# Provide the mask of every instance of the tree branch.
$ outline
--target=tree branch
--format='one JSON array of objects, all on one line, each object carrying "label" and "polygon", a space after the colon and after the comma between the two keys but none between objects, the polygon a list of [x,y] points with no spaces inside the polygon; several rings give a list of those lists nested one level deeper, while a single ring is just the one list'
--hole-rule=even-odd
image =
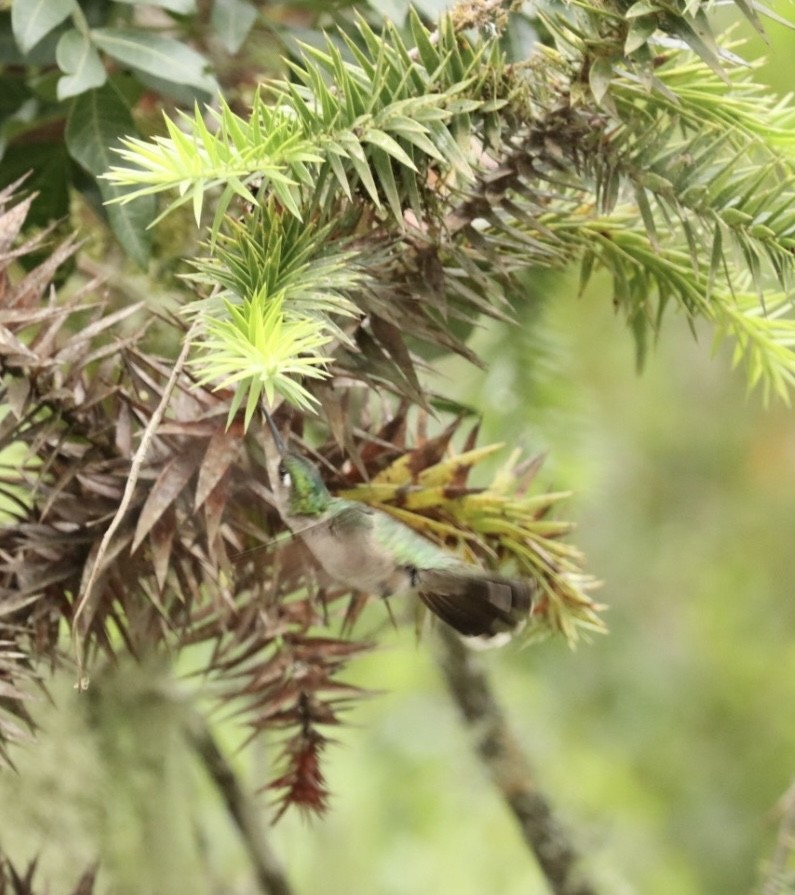
[{"label": "tree branch", "polygon": [[795,853],[795,779],[780,801],[781,818],[775,847],[772,855],[765,869],[765,876],[761,889],[762,895],[782,895],[787,890],[785,880],[787,873],[787,867],[790,856]]},{"label": "tree branch", "polygon": [[260,889],[266,895],[292,895],[292,891],[280,862],[264,835],[257,810],[239,782],[233,769],[223,754],[203,717],[197,712],[192,716],[188,731],[189,739],[210,777],[216,786],[240,834],[255,870]]},{"label": "tree branch", "polygon": [[539,789],[527,760],[492,689],[484,668],[477,656],[450,630],[440,626],[438,661],[453,699],[458,706],[467,725],[474,735],[476,751],[501,795],[517,820],[523,837],[532,850],[554,895],[596,895],[596,888],[584,873],[579,856],[546,797]]},{"label": "tree branch", "polygon": [[98,578],[112,539],[121,524],[130,505],[147,455],[176,385],[186,363],[192,340],[198,325],[195,320],[185,336],[181,350],[164,389],[160,400],[142,434],[140,442],[131,462],[129,474],[120,503],[111,521],[100,542],[92,563],[83,580],[72,621],[74,651],[79,672],[77,687],[84,690],[88,685],[84,673],[83,640],[78,623],[91,598],[94,586]]}]

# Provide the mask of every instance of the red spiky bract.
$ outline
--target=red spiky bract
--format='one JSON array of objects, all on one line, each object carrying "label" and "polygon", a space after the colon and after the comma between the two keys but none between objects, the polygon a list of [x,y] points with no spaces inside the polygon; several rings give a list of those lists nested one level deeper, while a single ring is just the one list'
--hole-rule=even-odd
[{"label": "red spiky bract", "polygon": [[289,807],[295,807],[307,814],[322,815],[328,809],[330,794],[321,767],[321,755],[329,740],[312,727],[307,727],[288,741],[281,756],[287,763],[288,767],[285,773],[270,782],[268,788],[282,791],[276,802],[277,808],[273,823],[277,822]]}]

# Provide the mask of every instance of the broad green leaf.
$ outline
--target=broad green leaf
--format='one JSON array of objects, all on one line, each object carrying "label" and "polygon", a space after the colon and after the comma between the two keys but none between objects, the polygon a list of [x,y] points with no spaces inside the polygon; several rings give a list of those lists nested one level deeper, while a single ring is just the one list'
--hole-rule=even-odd
[{"label": "broad green leaf", "polygon": [[247,0],[215,0],[211,16],[211,24],[216,35],[220,40],[225,49],[231,54],[236,53],[244,42],[257,17],[257,11]]},{"label": "broad green leaf", "polygon": [[[127,203],[115,203],[105,205],[112,230],[127,254],[144,270],[147,266],[151,251],[151,239],[149,229],[154,219],[156,211],[156,202],[152,195],[135,199]],[[124,193],[126,189],[112,186],[103,181],[99,181],[101,194],[106,203]]]},{"label": "broad green leaf", "polygon": [[[106,171],[114,158],[113,147],[120,145],[120,138],[135,132],[135,124],[126,105],[116,90],[109,84],[99,89],[88,91],[77,97],[69,113],[65,135],[66,143],[70,156],[96,177]],[[150,240],[147,230],[155,215],[156,205],[153,197],[146,196],[124,204],[116,203],[106,206],[110,223],[116,236],[129,255],[143,268],[149,258]],[[101,179],[98,182],[103,199],[107,202],[122,195],[126,190]]]},{"label": "broad green leaf", "polygon": [[0,159],[5,149],[8,141],[17,134],[34,125],[37,120],[38,103],[32,96],[28,87],[23,78],[14,75],[10,73],[4,73],[0,78]]},{"label": "broad green leaf", "polygon": [[68,17],[75,7],[75,0],[16,0],[12,3],[11,12],[12,28],[16,41],[25,54],[44,37]]},{"label": "broad green leaf", "polygon": [[593,96],[597,103],[601,104],[606,94],[613,76],[613,68],[611,62],[605,58],[600,58],[595,60],[590,69],[589,76],[589,82]]},{"label": "broad green leaf", "polygon": [[657,17],[650,15],[648,16],[641,16],[632,20],[629,27],[624,48],[625,53],[629,54],[634,52],[644,45],[647,41],[654,33],[657,27]]},{"label": "broad green leaf", "polygon": [[155,6],[180,15],[189,15],[196,12],[196,0],[115,0],[118,2],[134,5],[140,5]]},{"label": "broad green leaf", "polygon": [[38,42],[28,53],[23,53],[16,40],[11,28],[11,12],[0,9],[0,65],[7,66],[18,66],[22,69],[32,65],[49,66],[55,65],[55,49],[59,35],[57,27]]},{"label": "broad green leaf", "polygon": [[108,85],[78,98],[73,105],[68,118],[65,135],[67,147],[71,156],[93,175],[97,176],[105,172],[114,158],[112,147],[118,145],[121,137],[135,132],[135,125],[128,109],[112,86]]},{"label": "broad green leaf", "polygon": [[661,10],[659,5],[651,0],[639,0],[635,3],[625,12],[625,17],[629,19],[650,14],[659,14]]},{"label": "broad green leaf", "polygon": [[75,29],[70,29],[61,36],[56,49],[57,66],[66,74],[58,80],[57,95],[60,101],[103,85],[108,77],[96,48],[92,44],[88,37]]},{"label": "broad green leaf", "polygon": [[69,184],[71,176],[71,160],[61,138],[57,137],[51,141],[36,143],[13,143],[6,148],[2,161],[2,172],[4,181],[9,182],[26,175],[25,190],[39,194],[26,219],[26,226],[46,226],[54,220],[66,216],[69,209]]},{"label": "broad green leaf", "polygon": [[173,39],[134,28],[100,28],[92,30],[92,38],[95,44],[115,59],[162,80],[190,86],[210,94],[218,91],[218,84],[214,77],[206,72],[210,63],[200,54],[185,44]]},{"label": "broad green leaf", "polygon": [[197,88],[192,86],[156,77],[151,74],[140,69],[130,70],[134,72],[136,78],[147,90],[170,100],[181,106],[186,107],[192,106],[197,98]]}]

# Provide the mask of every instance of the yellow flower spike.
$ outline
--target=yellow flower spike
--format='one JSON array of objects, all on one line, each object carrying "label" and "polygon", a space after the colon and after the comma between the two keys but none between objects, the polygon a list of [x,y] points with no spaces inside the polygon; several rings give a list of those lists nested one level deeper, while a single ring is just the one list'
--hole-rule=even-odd
[{"label": "yellow flower spike", "polygon": [[464,468],[470,468],[479,463],[484,459],[504,447],[504,443],[495,443],[454,455],[422,471],[417,478],[417,483],[423,487],[430,487],[440,485],[449,485],[455,478],[457,473]]},{"label": "yellow flower spike", "polygon": [[376,475],[371,482],[372,485],[395,485],[399,486],[411,483],[412,479],[411,469],[410,469],[413,458],[413,454],[404,454],[398,458],[391,464]]},{"label": "yellow flower spike", "polygon": [[344,489],[336,492],[336,496],[348,499],[358,500],[369,504],[397,502],[402,491],[405,491],[405,485],[394,484],[382,482],[374,478],[371,482],[357,485],[352,488]]},{"label": "yellow flower spike", "polygon": [[518,574],[535,581],[539,588],[539,599],[526,635],[529,642],[554,632],[563,634],[573,646],[585,633],[604,632],[606,627],[599,614],[603,607],[593,601],[588,594],[599,582],[581,571],[583,557],[578,548],[562,539],[574,529],[573,523],[546,517],[553,507],[571,495],[569,491],[527,496],[527,474],[522,472],[519,450],[514,450],[486,488],[469,490],[463,486],[466,476],[462,474],[502,447],[499,443],[451,455],[418,473],[412,473],[418,464],[416,452],[400,458],[371,482],[340,492],[340,496],[360,500],[388,513],[429,538],[457,549],[466,561],[479,563],[487,556],[494,565],[513,565]]},{"label": "yellow flower spike", "polygon": [[557,539],[571,532],[573,528],[573,524],[569,522],[553,520],[537,520],[531,523],[533,533],[538,536],[550,539]]},{"label": "yellow flower spike", "polygon": [[439,487],[431,488],[409,487],[378,483],[376,484],[364,485],[338,492],[338,496],[349,499],[359,500],[369,504],[379,503],[396,504],[400,507],[414,511],[418,510],[444,506],[453,502],[445,497],[443,488]]},{"label": "yellow flower spike", "polygon": [[498,469],[493,478],[489,488],[490,492],[498,494],[513,494],[516,488],[516,478],[515,471],[521,455],[521,448],[515,448],[511,453],[505,463]]},{"label": "yellow flower spike", "polygon": [[415,452],[401,456],[371,480],[373,484],[408,485],[414,483],[426,487],[449,485],[462,468],[474,466],[486,457],[502,448],[504,444],[496,443],[453,455],[423,470],[416,476],[412,475],[411,466],[415,459]]},{"label": "yellow flower spike", "polygon": [[460,541],[466,539],[477,543],[479,539],[477,534],[443,521],[418,514],[412,511],[390,505],[371,504],[376,508],[388,513],[421,533],[430,533],[438,539],[444,540],[451,538]]},{"label": "yellow flower spike", "polygon": [[455,508],[458,499],[454,498],[450,499],[445,496],[443,487],[432,487],[428,488],[420,488],[410,491],[405,495],[404,506],[409,509],[414,510],[430,509],[435,507],[448,509]]}]

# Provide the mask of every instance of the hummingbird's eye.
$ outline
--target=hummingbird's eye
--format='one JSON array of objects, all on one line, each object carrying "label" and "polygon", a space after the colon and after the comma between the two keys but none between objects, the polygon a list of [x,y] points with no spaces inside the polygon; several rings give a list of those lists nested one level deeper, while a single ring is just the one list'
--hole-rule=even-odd
[{"label": "hummingbird's eye", "polygon": [[291,487],[291,476],[284,463],[280,463],[278,469],[278,473],[283,487],[287,488]]}]

